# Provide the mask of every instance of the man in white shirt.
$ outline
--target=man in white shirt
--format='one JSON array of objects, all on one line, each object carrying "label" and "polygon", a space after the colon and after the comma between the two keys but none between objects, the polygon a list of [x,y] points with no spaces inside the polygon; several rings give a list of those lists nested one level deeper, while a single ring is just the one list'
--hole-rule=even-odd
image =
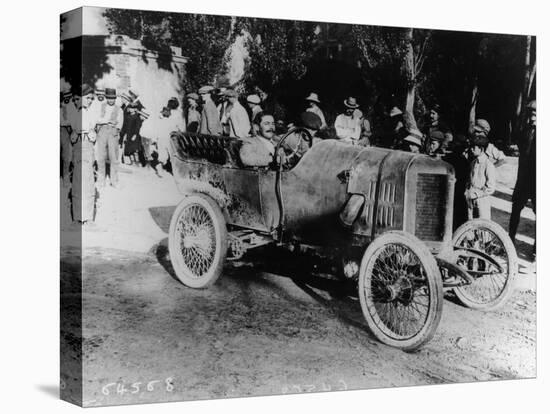
[{"label": "man in white shirt", "polygon": [[258,125],[258,134],[254,136],[241,138],[242,145],[239,150],[239,153],[241,161],[245,166],[253,166],[264,167],[269,165],[273,160],[275,150],[274,139],[276,139],[275,132],[275,123],[274,118],[270,113],[263,112],[258,114],[255,121]]},{"label": "man in white shirt", "polygon": [[355,144],[358,142],[361,132],[361,126],[359,120],[353,116],[354,110],[359,107],[355,98],[353,97],[349,97],[343,102],[346,108],[344,113],[338,115],[335,121],[335,128],[337,137],[344,142]]},{"label": "man in white shirt", "polygon": [[[505,162],[506,157],[503,151],[499,150],[490,140],[485,151],[491,162],[497,167],[501,165]],[[491,130],[490,124],[484,119],[477,119],[473,128],[473,132],[476,137],[484,137],[488,138]]]},{"label": "man in white shirt", "polygon": [[105,184],[106,162],[108,160],[110,164],[110,180],[111,186],[116,187],[118,183],[119,148],[118,143],[120,130],[123,122],[123,111],[121,107],[116,104],[116,90],[112,88],[105,88],[105,99],[100,106],[97,113],[97,123],[96,127],[97,135],[97,139],[96,144],[97,148],[98,178],[98,186],[102,188]]}]

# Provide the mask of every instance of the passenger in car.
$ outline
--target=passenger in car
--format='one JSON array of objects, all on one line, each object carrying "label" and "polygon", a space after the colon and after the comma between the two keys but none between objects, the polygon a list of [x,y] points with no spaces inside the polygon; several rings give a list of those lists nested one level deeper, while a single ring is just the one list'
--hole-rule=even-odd
[{"label": "passenger in car", "polygon": [[273,115],[263,111],[256,116],[258,134],[254,136],[241,138],[242,145],[239,151],[240,159],[244,166],[264,167],[269,165],[273,160],[275,149],[275,123]]}]

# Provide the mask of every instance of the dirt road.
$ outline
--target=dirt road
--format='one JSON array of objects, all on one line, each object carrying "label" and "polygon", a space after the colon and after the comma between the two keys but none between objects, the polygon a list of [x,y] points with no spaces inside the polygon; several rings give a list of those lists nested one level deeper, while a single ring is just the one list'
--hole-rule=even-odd
[{"label": "dirt road", "polygon": [[[435,337],[420,351],[410,354],[380,344],[367,330],[358,301],[352,294],[344,295],[331,280],[315,279],[303,274],[282,276],[248,267],[227,267],[216,285],[208,290],[190,290],[176,280],[167,257],[165,230],[170,207],[143,206],[136,194],[131,213],[99,216],[98,224],[87,236],[82,278],[83,288],[84,380],[83,399],[86,406],[276,394],[534,377],[536,373],[536,303],[535,278],[532,265],[523,258],[517,291],[503,309],[488,313],[469,310],[455,303],[449,294],[445,302],[443,316]],[[71,247],[66,245],[62,259],[61,285],[68,291],[78,281],[79,262],[71,256]],[[146,172],[137,172],[119,193],[105,193],[103,209],[116,208],[118,201],[134,190],[132,180]],[[534,236],[534,222],[528,221],[520,230],[528,243]],[[69,295],[64,300],[64,309],[70,313],[78,299]],[[134,234],[133,240],[123,243],[112,231],[115,225],[121,235]],[[63,332],[70,348],[74,333],[69,322]],[[75,378],[65,374],[61,386],[75,387]],[[161,198],[170,182],[164,180],[155,189]],[[156,206],[171,206],[174,200],[156,200]],[[507,219],[506,212],[499,209],[502,221]],[[146,228],[156,226],[153,236]],[[140,233],[146,233],[144,240],[138,237]]]}]

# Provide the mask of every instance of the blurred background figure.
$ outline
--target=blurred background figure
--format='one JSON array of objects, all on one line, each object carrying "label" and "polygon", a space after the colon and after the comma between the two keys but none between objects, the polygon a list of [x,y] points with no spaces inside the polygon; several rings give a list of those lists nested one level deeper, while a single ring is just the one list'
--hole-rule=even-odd
[{"label": "blurred background figure", "polygon": [[[531,101],[527,107],[527,124],[523,129],[519,143],[519,149],[520,153],[518,163],[518,172],[512,200],[512,209],[509,226],[509,234],[514,243],[519,224],[521,212],[530,199],[532,203],[532,209],[536,214],[536,101]],[[536,253],[536,240],[532,252],[534,257]]]},{"label": "blurred background figure", "polygon": [[327,125],[324,114],[320,107],[318,106],[322,103],[320,101],[317,93],[312,92],[305,99],[308,105],[306,111],[311,112],[315,114],[320,118],[321,122],[321,129],[323,129],[327,127]]},{"label": "blurred background figure", "polygon": [[354,115],[354,112],[359,106],[355,97],[348,97],[344,102],[345,109],[343,113],[339,114],[336,118],[334,126],[335,128],[337,138],[344,142],[350,143],[352,144],[357,143],[360,137],[361,129],[359,121]]},{"label": "blurred background figure", "polygon": [[199,132],[198,131],[200,123],[200,114],[198,105],[199,97],[197,93],[191,93],[187,95],[188,108],[187,106],[187,131],[193,133]]}]

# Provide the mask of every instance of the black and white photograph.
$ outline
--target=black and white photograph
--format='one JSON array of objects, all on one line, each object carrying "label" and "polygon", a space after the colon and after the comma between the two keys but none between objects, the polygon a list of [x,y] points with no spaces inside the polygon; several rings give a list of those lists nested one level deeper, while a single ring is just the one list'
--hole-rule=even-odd
[{"label": "black and white photograph", "polygon": [[301,20],[82,6],[60,15],[59,169],[60,245],[60,395],[63,400],[85,407],[280,395],[537,378],[537,139],[537,34],[515,34]]}]

